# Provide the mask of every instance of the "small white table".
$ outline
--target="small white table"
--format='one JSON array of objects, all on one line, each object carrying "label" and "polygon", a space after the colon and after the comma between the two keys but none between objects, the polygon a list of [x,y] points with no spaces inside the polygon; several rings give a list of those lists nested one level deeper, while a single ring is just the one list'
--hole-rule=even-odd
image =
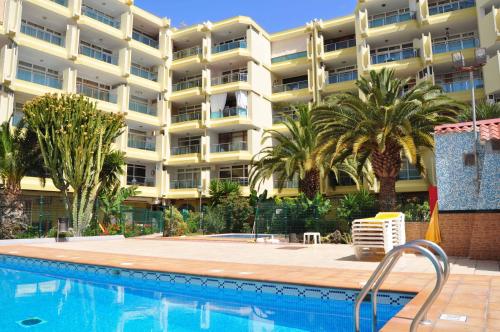
[{"label": "small white table", "polygon": [[304,235],[303,242],[304,244],[313,242],[315,244],[321,244],[321,236],[319,232],[305,232]]}]

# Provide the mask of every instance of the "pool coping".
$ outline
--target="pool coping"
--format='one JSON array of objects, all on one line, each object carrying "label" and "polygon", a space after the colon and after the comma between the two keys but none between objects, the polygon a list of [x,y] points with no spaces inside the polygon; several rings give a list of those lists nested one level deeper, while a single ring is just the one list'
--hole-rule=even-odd
[{"label": "pool coping", "polygon": [[[18,245],[0,247],[0,255],[15,256],[55,261],[102,266],[134,270],[193,275],[208,277],[247,280],[258,282],[283,283],[303,286],[337,288],[352,290],[359,290],[371,275],[370,271],[289,266],[247,264],[194,260],[176,259],[154,257],[103,253],[86,251],[59,249]],[[460,330],[474,331],[478,324],[477,319],[484,315],[484,325],[489,324],[488,308],[493,307],[493,313],[500,309],[500,278],[491,276],[459,275],[451,275],[449,280],[442,293],[429,312],[428,318],[434,321],[434,325],[420,328],[419,331],[440,331],[439,327],[451,325]],[[415,273],[393,272],[382,287],[381,291],[390,292],[413,293],[417,294],[399,313],[386,324],[382,330],[391,332],[408,330],[413,318],[432,290],[434,283],[434,276],[429,273]],[[445,310],[452,301],[455,293],[459,295],[467,294],[484,293],[486,284],[498,294],[498,303],[479,303],[471,305],[478,297],[471,296],[466,306],[459,307],[455,306]],[[453,314],[459,313],[468,315],[471,319],[461,325],[452,325],[457,322],[436,321],[442,312]],[[484,307],[484,312],[480,314],[474,310],[479,306]],[[493,324],[499,323],[495,318]],[[448,327],[447,331],[454,331]],[[489,297],[496,299],[488,293]]]}]

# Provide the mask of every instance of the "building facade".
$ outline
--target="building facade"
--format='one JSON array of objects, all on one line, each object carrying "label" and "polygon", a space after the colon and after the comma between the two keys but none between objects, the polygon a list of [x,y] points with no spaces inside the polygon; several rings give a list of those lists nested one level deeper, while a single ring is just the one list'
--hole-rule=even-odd
[{"label": "building facade", "polygon": [[[122,185],[139,185],[140,196],[133,200],[144,205],[173,201],[178,205],[190,204],[207,195],[211,179],[224,179],[240,182],[243,194],[249,195],[248,176],[250,159],[271,141],[262,139],[264,129],[286,130],[280,123],[292,104],[318,102],[334,93],[356,90],[355,80],[373,69],[394,68],[400,77],[413,77],[411,85],[425,79],[440,84],[450,96],[465,101],[471,98],[468,77],[454,71],[450,53],[461,49],[468,61],[472,61],[475,47],[486,47],[489,57],[486,67],[475,74],[476,97],[500,100],[500,0],[429,1],[425,0],[360,0],[353,15],[323,21],[316,20],[295,29],[269,34],[250,18],[241,16],[218,22],[207,22],[180,29],[172,28],[168,19],[157,17],[135,6],[132,0],[0,0],[0,121],[20,121],[24,102],[47,93],[80,93],[96,101],[101,110],[125,114],[128,127],[116,143],[116,148],[126,152],[127,170]],[[404,160],[397,192],[426,192],[428,185],[413,167]],[[36,178],[26,177],[22,184],[27,195],[51,194],[57,192],[49,181],[44,188]],[[334,186],[325,179],[324,190],[330,196],[356,190],[347,178]],[[260,186],[273,194],[292,195],[297,194],[297,181],[292,181],[279,193],[271,179]]]}]

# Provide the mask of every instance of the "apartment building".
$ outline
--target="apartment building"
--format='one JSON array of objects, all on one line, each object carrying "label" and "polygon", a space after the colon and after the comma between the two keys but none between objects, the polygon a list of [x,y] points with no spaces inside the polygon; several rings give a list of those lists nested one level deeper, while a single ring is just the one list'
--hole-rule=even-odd
[{"label": "apartment building", "polygon": [[[271,141],[261,139],[265,129],[287,130],[281,123],[293,104],[318,102],[334,93],[356,90],[355,80],[373,69],[392,68],[402,77],[413,76],[412,85],[421,80],[429,80],[441,85],[445,92],[460,100],[470,100],[470,85],[467,77],[455,71],[451,63],[451,53],[462,49],[468,62],[472,61],[475,47],[486,47],[489,57],[486,67],[474,75],[477,99],[500,99],[500,2],[496,0],[438,0],[360,0],[353,15],[323,21],[316,20],[295,29],[269,34],[249,17],[237,17],[218,22],[207,22],[180,29],[172,28],[168,19],[157,17],[137,7],[129,0],[0,0],[0,121],[11,120],[15,124],[22,115],[22,104],[35,97],[47,93],[80,93],[96,101],[101,110],[125,114],[128,127],[116,143],[116,148],[126,152],[127,166],[122,185],[139,185],[140,196],[134,199],[135,204],[150,205],[171,201],[178,205],[196,206],[200,197],[206,197],[211,179],[225,179],[239,182],[245,195],[249,194],[248,179],[250,159]],[[428,183],[404,160],[397,188],[398,192],[426,192]],[[49,195],[57,191],[49,182],[42,188],[38,179],[27,177],[22,184],[27,195]],[[343,178],[338,181],[326,179],[323,188],[328,195],[336,195],[355,190],[351,180]],[[291,181],[279,193],[271,178],[259,188],[280,195],[297,195],[297,181]]]}]

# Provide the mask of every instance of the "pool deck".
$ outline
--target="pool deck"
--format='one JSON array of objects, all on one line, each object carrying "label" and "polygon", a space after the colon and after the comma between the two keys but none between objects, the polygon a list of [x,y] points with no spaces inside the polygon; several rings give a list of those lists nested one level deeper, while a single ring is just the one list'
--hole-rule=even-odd
[{"label": "pool deck", "polygon": [[[288,283],[325,287],[360,289],[378,263],[374,262],[359,262],[352,258],[352,249],[348,246],[327,245],[315,246],[278,246],[232,242],[170,241],[151,239],[129,239],[97,242],[80,242],[0,246],[0,254],[115,267],[189,274],[217,277]],[[498,262],[478,262],[461,259],[453,259],[452,274],[438,299],[430,309],[428,317],[434,323],[430,326],[421,326],[417,331],[500,331],[500,276]],[[383,331],[395,332],[408,331],[411,321],[433,287],[435,278],[430,272],[430,266],[422,256],[406,255],[402,258],[401,265],[389,277],[381,289],[386,290],[418,293],[416,297],[407,305],[384,327]],[[467,322],[456,322],[438,319],[442,313],[467,316]]]}]

